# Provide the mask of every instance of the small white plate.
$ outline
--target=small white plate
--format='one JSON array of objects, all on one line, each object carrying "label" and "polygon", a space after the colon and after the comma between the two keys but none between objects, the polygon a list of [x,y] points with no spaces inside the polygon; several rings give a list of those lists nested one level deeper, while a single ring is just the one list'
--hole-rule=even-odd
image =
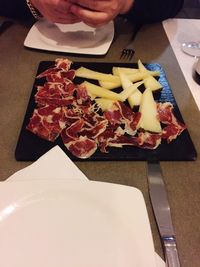
[{"label": "small white plate", "polygon": [[93,28],[88,26],[82,22],[73,24],[53,24],[48,22],[44,20],[42,20],[35,23],[30,30],[24,42],[24,46],[31,48],[39,49],[44,50],[79,54],[98,55],[102,55],[106,54],[112,42],[114,35],[114,25],[113,20],[106,25],[99,28]]},{"label": "small white plate", "polygon": [[112,267],[156,267],[155,256],[152,237],[145,204],[141,192],[137,189],[132,187],[100,182],[63,181],[55,178],[54,181],[26,181],[0,183],[0,255],[2,266],[17,267],[53,267],[57,266],[62,267],[68,266],[79,267],[103,267],[107,266]]}]

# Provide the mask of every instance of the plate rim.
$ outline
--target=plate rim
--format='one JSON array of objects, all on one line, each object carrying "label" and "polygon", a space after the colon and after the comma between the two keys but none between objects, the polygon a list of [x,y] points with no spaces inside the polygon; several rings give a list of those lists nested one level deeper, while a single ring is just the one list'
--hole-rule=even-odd
[{"label": "plate rim", "polygon": [[[44,20],[39,20],[33,24],[26,37],[24,41],[24,46],[28,48],[37,49],[47,51],[61,52],[68,53],[76,54],[93,55],[105,55],[108,51],[113,41],[114,37],[115,30],[114,29],[114,22],[110,21],[108,25],[110,28],[110,35],[107,37],[109,41],[105,45],[104,43],[104,48],[99,50],[95,47],[85,49],[79,48],[80,49],[75,48],[75,49],[66,48],[66,45],[65,47],[60,49],[55,46],[51,46],[51,47],[47,45],[43,46],[44,45],[39,38],[42,34],[38,31],[37,26],[44,22],[45,24],[49,23]],[[33,35],[37,34],[34,37],[34,44],[31,44],[33,36]],[[37,43],[35,42],[39,42],[39,46]],[[83,25],[84,27],[84,23],[82,23]],[[68,23],[67,26],[69,26]]]}]

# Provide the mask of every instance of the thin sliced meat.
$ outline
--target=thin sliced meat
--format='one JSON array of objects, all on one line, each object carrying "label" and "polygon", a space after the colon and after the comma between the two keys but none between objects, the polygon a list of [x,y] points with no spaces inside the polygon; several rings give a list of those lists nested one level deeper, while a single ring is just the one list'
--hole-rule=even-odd
[{"label": "thin sliced meat", "polygon": [[61,106],[66,106],[72,104],[74,101],[74,97],[73,95],[75,88],[74,84],[70,81],[70,83],[66,84],[50,82],[47,82],[43,85],[45,86],[38,86],[36,95],[35,96],[35,102],[40,106],[50,105]]},{"label": "thin sliced meat", "polygon": [[97,145],[96,141],[88,138],[89,137],[83,136],[81,136],[75,140],[67,142],[64,139],[64,144],[71,153],[75,156],[79,158],[84,159],[88,158],[92,155],[94,154],[97,149]]},{"label": "thin sliced meat", "polygon": [[108,141],[108,146],[113,147],[122,147],[126,145],[127,146],[138,146],[138,138],[136,136],[132,136],[120,135],[122,136],[117,136],[117,137],[113,139]]},{"label": "thin sliced meat", "polygon": [[163,103],[158,103],[157,107],[160,121],[167,126],[164,127],[162,131],[162,138],[167,140],[168,143],[172,142],[171,141],[176,139],[186,128],[186,126],[182,123],[178,121],[173,112],[173,106],[171,103],[167,102]]},{"label": "thin sliced meat", "polygon": [[165,126],[162,131],[162,138],[167,140],[168,143],[172,142],[171,141],[176,139],[182,132],[185,128],[184,126],[174,125],[175,124],[170,124],[166,126]]},{"label": "thin sliced meat", "polygon": [[70,59],[64,58],[58,58],[55,60],[55,64],[56,68],[62,69],[66,71],[70,70],[72,62],[73,61],[68,60]]},{"label": "thin sliced meat", "polygon": [[75,71],[72,69],[70,69],[72,62],[71,60],[59,58],[55,60],[55,66],[53,67],[51,67],[46,70],[38,75],[37,78],[40,79],[46,77],[47,82],[48,81],[55,82],[64,82],[68,80],[73,80],[75,76]]},{"label": "thin sliced meat", "polygon": [[161,134],[155,134],[147,132],[140,132],[138,135],[138,147],[140,147],[146,149],[156,149],[161,143]]},{"label": "thin sliced meat", "polygon": [[167,102],[163,103],[158,103],[157,105],[157,109],[160,122],[164,123],[162,124],[167,124],[172,123],[172,112],[173,106],[170,102]]},{"label": "thin sliced meat", "polygon": [[76,121],[67,128],[65,130],[66,135],[73,139],[75,139],[79,137],[80,132],[84,125],[84,121],[83,119],[79,119]]},{"label": "thin sliced meat", "polygon": [[107,126],[108,122],[107,120],[102,120],[104,121],[101,121],[95,124],[95,126],[88,127],[88,125],[87,123],[87,127],[83,127],[83,128],[80,133],[82,136],[86,136],[90,138],[95,139],[102,133],[105,131]]},{"label": "thin sliced meat", "polygon": [[37,135],[42,138],[52,142],[56,140],[56,138],[60,135],[61,131],[65,128],[64,115],[63,111],[61,107],[48,106],[37,109],[35,109],[29,123],[26,128],[33,133]]},{"label": "thin sliced meat", "polygon": [[121,122],[122,117],[120,111],[118,110],[107,110],[109,111],[105,111],[104,114],[105,118],[109,121],[109,123],[113,125],[120,124]]},{"label": "thin sliced meat", "polygon": [[49,68],[38,75],[37,76],[37,77],[35,78],[40,79],[44,77],[49,76],[51,74],[56,74],[58,71],[58,69],[54,67],[51,67]]}]

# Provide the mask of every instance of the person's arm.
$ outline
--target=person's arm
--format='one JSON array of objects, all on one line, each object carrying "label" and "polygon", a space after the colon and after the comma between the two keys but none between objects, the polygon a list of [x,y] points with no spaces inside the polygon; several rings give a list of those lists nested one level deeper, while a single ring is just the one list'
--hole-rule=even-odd
[{"label": "person's arm", "polygon": [[66,0],[0,0],[0,15],[3,16],[18,19],[38,19],[42,17],[44,17],[47,21],[57,23],[70,24],[82,21],[77,17],[76,16],[69,12],[70,3]]},{"label": "person's arm", "polygon": [[165,20],[165,19],[174,17],[179,12],[183,5],[184,0],[169,0],[165,1],[161,0],[135,0],[133,6],[125,16],[126,17],[131,20],[135,22],[138,22],[143,24],[146,23],[151,23],[160,21]]},{"label": "person's arm", "polygon": [[[91,0],[70,0],[66,1],[62,0],[58,1],[52,0],[31,0],[34,6],[39,10],[42,15],[51,21],[63,23],[73,23],[81,20],[92,26],[99,26],[105,24],[116,16],[120,14],[126,17],[132,21],[137,22],[141,24],[159,21],[175,16],[181,8],[184,0],[169,0],[165,1],[161,0],[108,0],[101,1],[99,0],[95,1]],[[33,14],[31,12],[26,0],[0,0],[0,15],[20,19],[28,19],[33,18]],[[73,14],[65,13],[66,8],[58,9],[63,5],[70,5],[67,3],[72,3],[72,8],[71,10]],[[60,4],[55,8],[56,2],[60,2]]]}]

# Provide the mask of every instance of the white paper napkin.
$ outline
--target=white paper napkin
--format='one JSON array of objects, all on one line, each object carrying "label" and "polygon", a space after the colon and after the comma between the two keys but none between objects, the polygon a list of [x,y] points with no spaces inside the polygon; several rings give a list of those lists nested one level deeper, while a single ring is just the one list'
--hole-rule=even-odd
[{"label": "white paper napkin", "polygon": [[197,84],[192,77],[192,69],[194,65],[196,62],[196,58],[189,55],[188,55],[181,50],[181,45],[183,42],[194,41],[200,41],[200,20],[198,19],[169,19],[163,22],[163,26],[176,57],[184,76],[194,98],[199,109],[200,111],[200,85]]},{"label": "white paper napkin", "polygon": [[[78,179],[88,181],[88,179],[68,157],[59,146],[56,146],[50,150],[36,161],[29,166],[15,173],[5,181],[11,182],[20,181],[30,179],[57,179],[55,178],[62,179]],[[164,267],[165,265],[164,261],[160,257],[157,253],[155,253],[156,259],[156,267]]]},{"label": "white paper napkin", "polygon": [[42,156],[36,161],[29,166],[15,173],[6,180],[8,181],[12,181],[30,179],[57,179],[55,178],[62,179],[81,179],[88,180],[87,178],[80,170],[68,157],[62,150],[59,146],[56,146]]}]

